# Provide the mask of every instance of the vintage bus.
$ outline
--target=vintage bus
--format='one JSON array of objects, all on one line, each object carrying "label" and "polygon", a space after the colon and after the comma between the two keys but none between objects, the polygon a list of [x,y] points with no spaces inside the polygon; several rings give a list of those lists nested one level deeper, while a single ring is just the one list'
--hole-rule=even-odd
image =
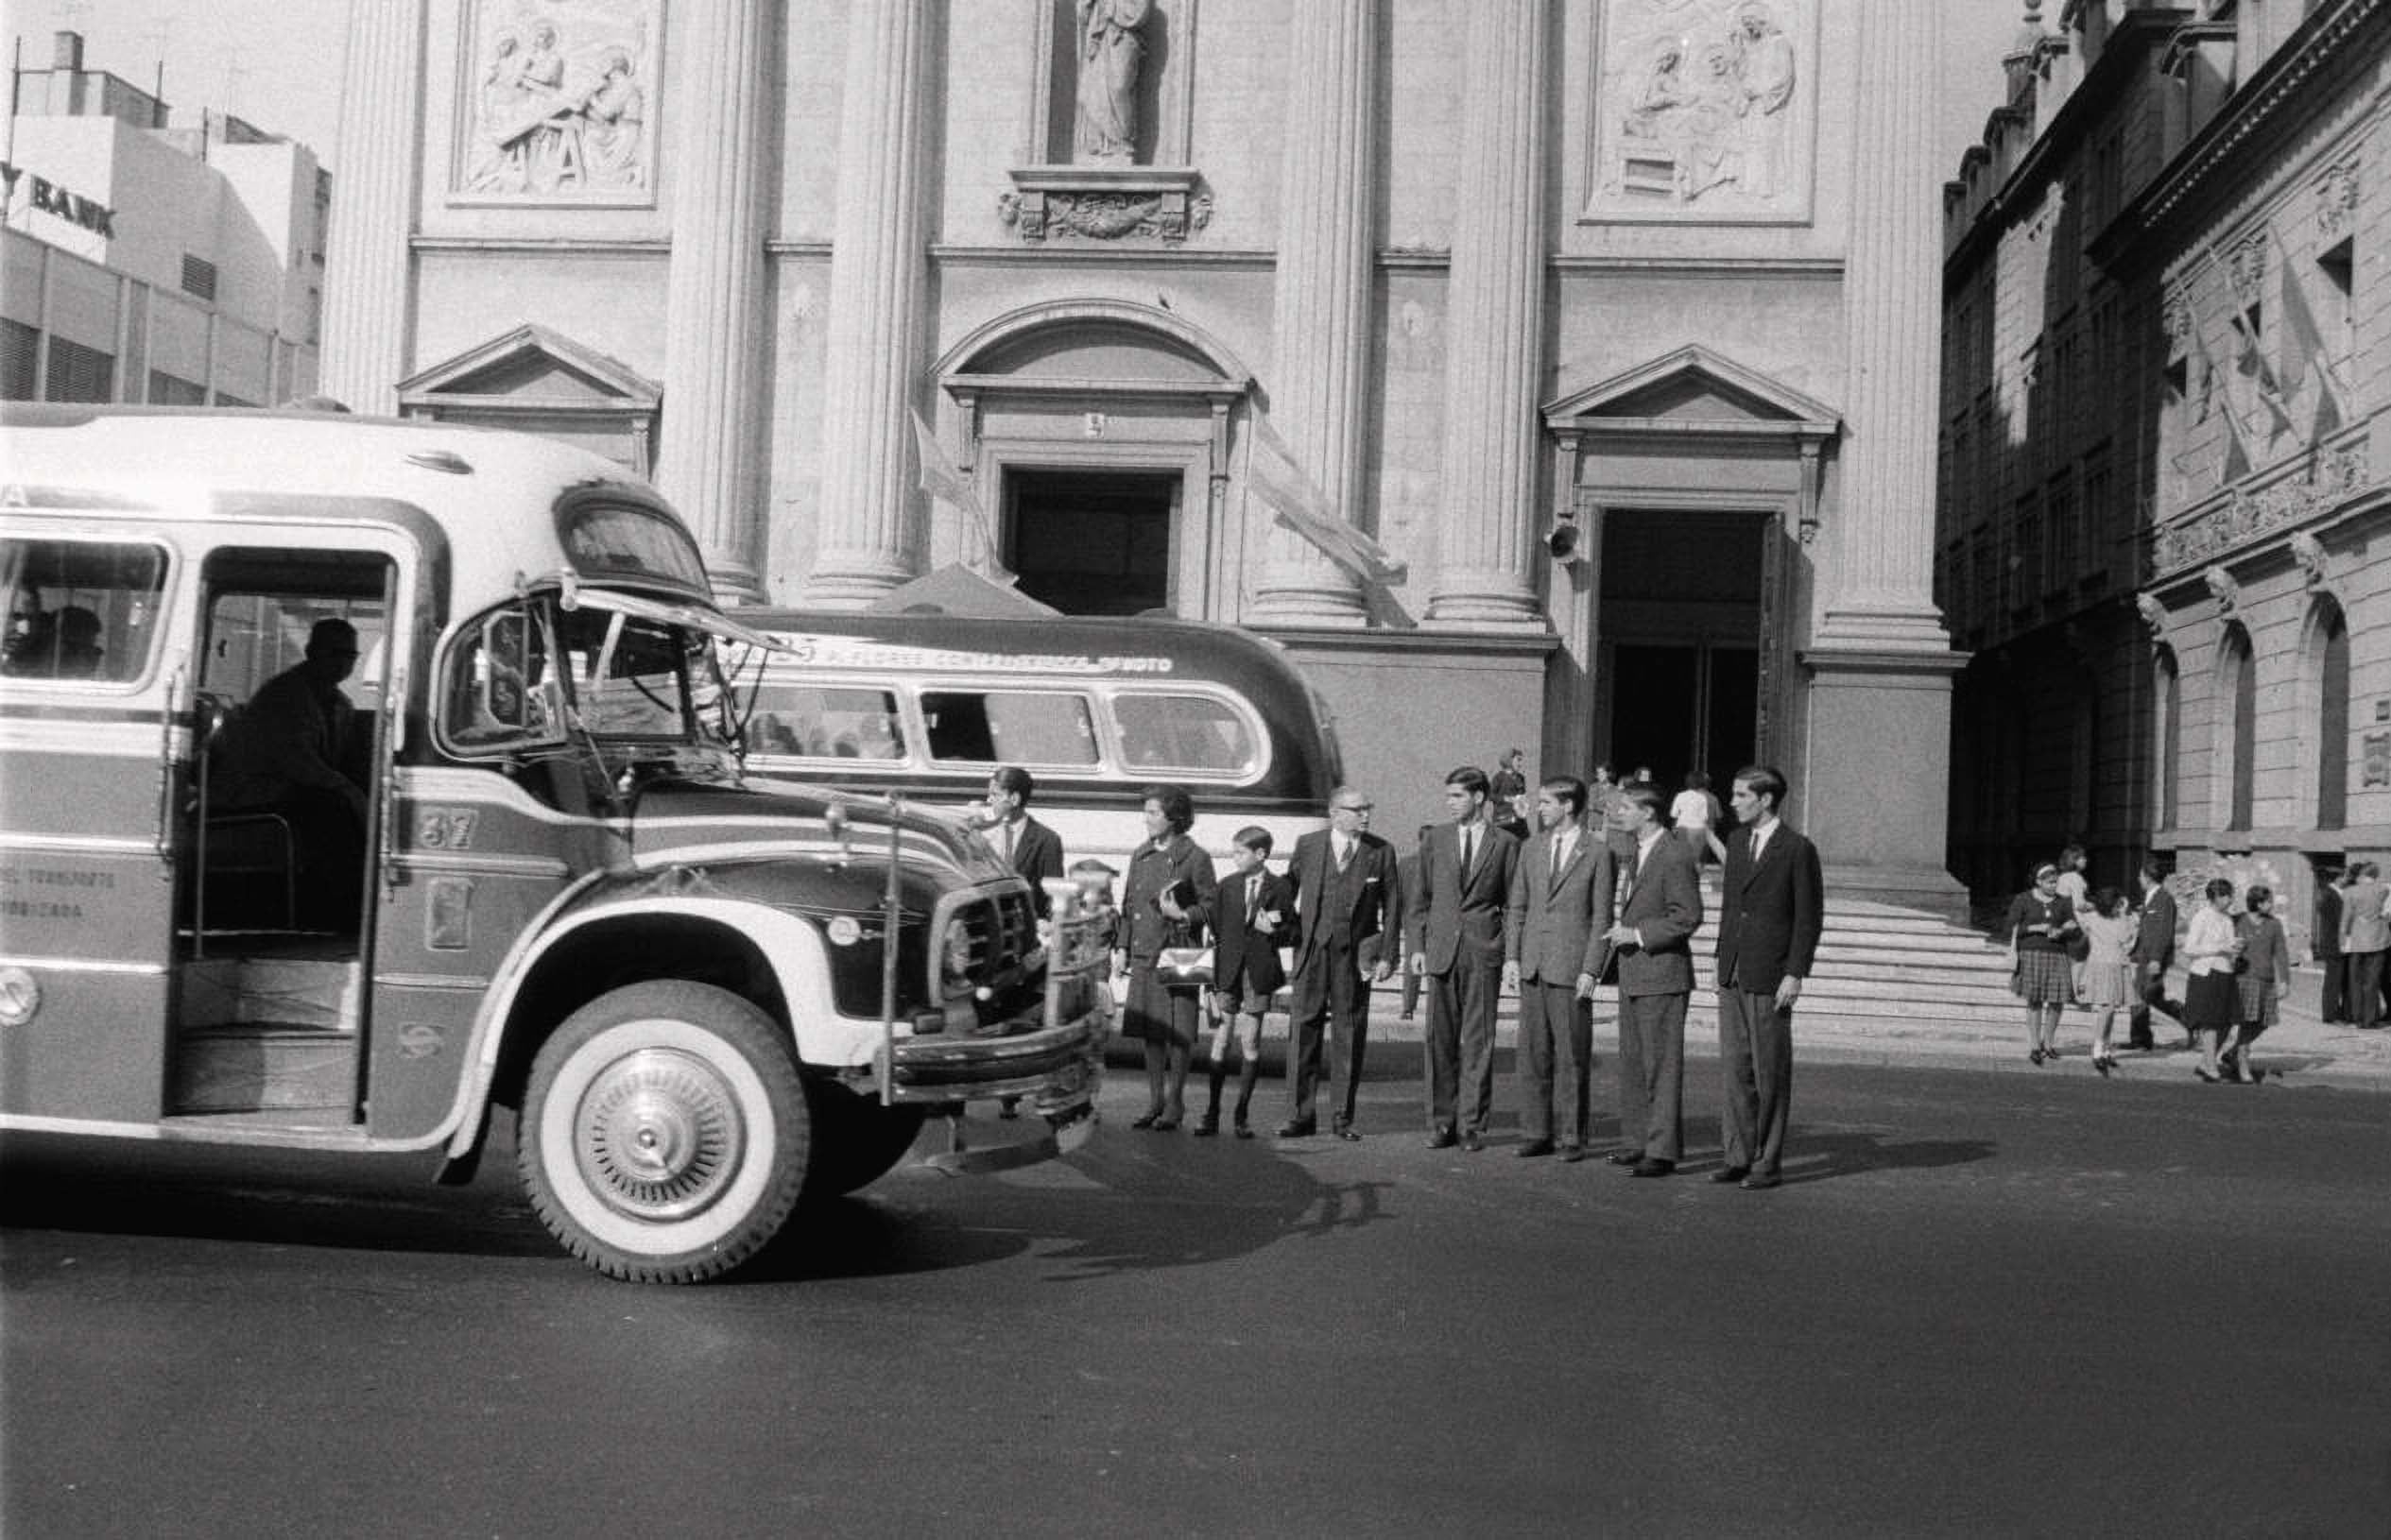
[{"label": "vintage bus", "polygon": [[[1018,1097],[1046,1120],[1011,1157],[1052,1152],[1086,1137],[1110,1015],[1091,917],[1066,891],[1042,938],[1028,888],[956,826],[892,800],[743,785],[718,647],[763,641],[718,611],[692,537],[651,489],[587,453],[522,436],[311,414],[10,407],[0,413],[0,572],[11,610],[0,678],[0,1131],[372,1152],[437,1152],[451,1180],[470,1175],[498,1106],[516,1110],[520,1172],[535,1209],[566,1248],[612,1276],[672,1281],[709,1278],[756,1255],[809,1196],[851,1190],[903,1158],[930,1109]],[[348,871],[306,805],[257,801],[257,776],[225,764],[244,730],[331,757],[329,725],[294,740],[284,685],[327,618],[347,621],[357,656],[337,750],[360,813]]]},{"label": "vintage bus", "polygon": [[1269,828],[1282,862],[1299,833],[1320,828],[1342,766],[1327,707],[1278,645],[1234,626],[1162,618],[986,618],[918,613],[837,613],[762,608],[733,611],[734,619],[772,639],[773,649],[731,647],[729,671],[745,717],[749,773],[870,793],[903,792],[968,817],[979,808],[994,767],[1013,763],[1032,773],[1039,788],[1030,812],[1056,830],[1071,860],[1096,856],[1121,870],[1143,835],[1140,789],[1154,782],[1183,785],[1198,812],[1194,836],[1226,866],[1232,834],[1247,824]]}]

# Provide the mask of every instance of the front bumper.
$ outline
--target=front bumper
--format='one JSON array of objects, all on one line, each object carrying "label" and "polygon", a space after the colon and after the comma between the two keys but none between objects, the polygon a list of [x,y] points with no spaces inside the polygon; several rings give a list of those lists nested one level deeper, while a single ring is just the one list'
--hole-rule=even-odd
[{"label": "front bumper", "polygon": [[1110,1012],[1101,1001],[1085,1013],[1053,1026],[1002,1037],[911,1036],[896,1039],[890,1082],[893,1102],[910,1104],[936,1104],[992,1097],[1021,1097],[1033,1111],[1051,1120],[1068,1120],[1093,1102],[1100,1084],[1103,1050],[1111,1029]]}]

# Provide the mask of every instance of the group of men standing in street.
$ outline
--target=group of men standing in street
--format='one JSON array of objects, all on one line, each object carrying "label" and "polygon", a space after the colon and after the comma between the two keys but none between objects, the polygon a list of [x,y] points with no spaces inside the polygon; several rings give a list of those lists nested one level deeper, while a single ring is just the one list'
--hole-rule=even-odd
[{"label": "group of men standing in street", "polygon": [[[1668,836],[1661,794],[1642,781],[1622,786],[1600,822],[1589,821],[1590,787],[1574,776],[1549,777],[1535,790],[1536,829],[1523,839],[1497,822],[1491,779],[1473,766],[1445,778],[1445,821],[1427,827],[1406,892],[1392,846],[1367,830],[1371,802],[1356,788],[1340,788],[1330,800],[1330,828],[1299,838],[1287,874],[1297,910],[1292,977],[1291,1114],[1281,1138],[1316,1134],[1316,1098],[1324,1049],[1333,1084],[1332,1133],[1353,1138],[1354,1091],[1367,1038],[1369,985],[1391,975],[1395,938],[1428,1003],[1423,1055],[1429,1146],[1483,1151],[1494,1102],[1495,1013],[1505,989],[1519,992],[1522,1156],[1590,1155],[1591,1002],[1605,984],[1619,990],[1621,1145],[1608,1157],[1642,1177],[1668,1176],[1682,1157],[1683,1032],[1694,975],[1691,941],[1703,918],[1694,848]],[[1779,1185],[1791,1093],[1791,1011],[1815,958],[1823,922],[1823,881],[1815,848],[1779,815],[1788,787],[1780,771],[1753,765],[1735,777],[1733,806],[1739,826],[1727,844],[1716,960],[1723,1069],[1723,1165],[1712,1179],[1761,1190]]]}]

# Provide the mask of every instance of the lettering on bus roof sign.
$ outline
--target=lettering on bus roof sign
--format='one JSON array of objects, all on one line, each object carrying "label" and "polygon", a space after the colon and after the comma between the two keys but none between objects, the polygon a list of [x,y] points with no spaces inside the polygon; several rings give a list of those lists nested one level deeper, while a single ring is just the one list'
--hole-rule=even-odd
[{"label": "lettering on bus roof sign", "polygon": [[1141,655],[1047,654],[972,651],[883,642],[868,639],[823,633],[771,632],[772,639],[790,649],[784,662],[804,665],[920,671],[1022,673],[1044,676],[1161,676],[1173,672],[1173,660],[1166,657]]}]

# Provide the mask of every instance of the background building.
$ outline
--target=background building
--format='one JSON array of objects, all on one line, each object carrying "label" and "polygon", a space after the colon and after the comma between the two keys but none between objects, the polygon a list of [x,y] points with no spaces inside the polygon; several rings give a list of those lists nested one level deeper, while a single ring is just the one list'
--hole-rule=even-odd
[{"label": "background building", "polygon": [[[697,526],[726,592],[856,607],[944,562],[1001,560],[1026,591],[1068,610],[1167,611],[1244,624],[1283,642],[1320,686],[1393,833],[1433,815],[1443,772],[1521,742],[1547,768],[1647,763],[1662,778],[1778,759],[1844,884],[1942,905],[1950,647],[1930,600],[1934,356],[1913,344],[1933,324],[1938,9],[1865,0],[997,0],[662,4],[656,0],[378,0],[353,8],[325,382],[358,408],[542,426],[652,473]],[[1399,571],[1333,560],[1274,518],[1273,504],[1309,504],[1389,552]],[[924,496],[916,413],[970,493]],[[1576,560],[1546,555],[1555,522],[1574,525]]]},{"label": "background building", "polygon": [[112,75],[83,69],[81,38],[60,32],[50,69],[20,71],[6,157],[7,222],[0,298],[0,394],[4,399],[235,405],[266,404],[314,392],[331,181],[308,148],[224,115],[204,113],[197,125],[170,128],[167,104]]},{"label": "background building", "polygon": [[2213,0],[2197,7],[2076,0],[2046,36],[2035,13],[2010,64],[2015,92],[1948,191],[1943,468],[1936,590],[1962,641],[1979,652],[1958,685],[1952,800],[1956,864],[1983,895],[2022,886],[2025,861],[2080,834],[2099,852],[2095,880],[2119,881],[2141,850],[2275,887],[2296,938],[2307,938],[2315,869],[2391,852],[2391,569],[2383,534],[2387,330],[2382,231],[2391,7],[2381,0]]}]

